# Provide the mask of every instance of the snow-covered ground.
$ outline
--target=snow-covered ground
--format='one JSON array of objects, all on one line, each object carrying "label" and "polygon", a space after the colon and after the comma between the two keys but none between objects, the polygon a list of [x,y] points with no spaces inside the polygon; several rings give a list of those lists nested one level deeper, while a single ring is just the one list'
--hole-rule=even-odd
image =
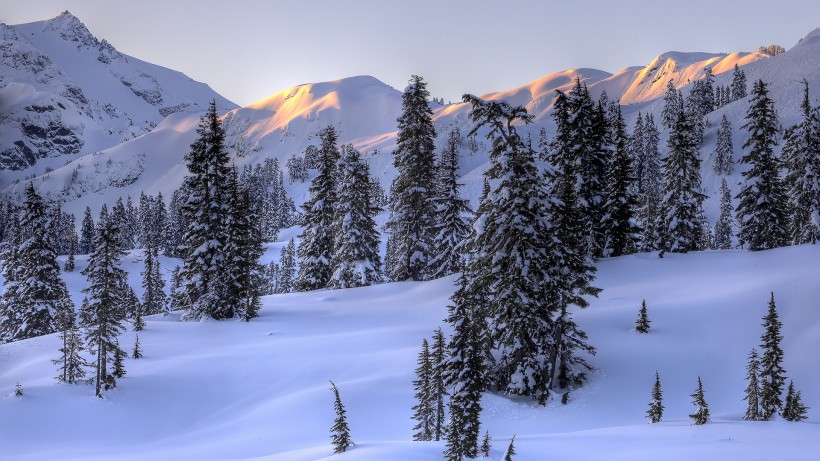
[{"label": "snow-covered ground", "polygon": [[[59,384],[53,378],[58,372],[49,360],[57,356],[57,335],[0,345],[0,460],[319,460],[440,460],[444,442],[412,442],[413,370],[422,339],[443,323],[455,276],[434,281],[395,283],[356,289],[266,296],[261,316],[248,324],[236,321],[179,322],[176,315],[151,317],[139,338],[146,357],[126,361],[127,375],[104,399],[96,399],[92,386]],[[512,434],[516,434],[516,461],[555,460],[772,460],[815,460],[820,446],[820,360],[816,351],[820,350],[820,245],[805,245],[762,252],[716,251],[677,255],[641,254],[601,261],[596,285],[604,288],[601,297],[575,316],[599,352],[591,361],[597,368],[588,385],[572,392],[567,406],[556,399],[543,408],[525,400],[486,393],[481,423],[493,438],[492,460],[500,460]],[[742,422],[745,367],[748,351],[760,342],[761,320],[773,290],[783,325],[785,368],[810,408],[808,422]],[[329,379],[339,386],[356,446],[348,453],[332,456],[328,429],[334,420]],[[666,409],[663,423],[652,425],[644,418],[656,369],[661,375]],[[692,426],[687,415],[695,410],[689,400],[700,375],[713,420],[704,426]],[[646,299],[653,330],[645,336],[631,331],[642,299]],[[132,252],[125,264],[134,287],[139,288],[140,253]],[[84,279],[75,271],[66,277],[77,302]],[[124,333],[120,343],[131,349],[135,333]],[[12,395],[18,380],[26,393],[21,399]],[[274,258],[280,245],[272,245],[266,259]],[[166,270],[174,261],[163,259]]]}]

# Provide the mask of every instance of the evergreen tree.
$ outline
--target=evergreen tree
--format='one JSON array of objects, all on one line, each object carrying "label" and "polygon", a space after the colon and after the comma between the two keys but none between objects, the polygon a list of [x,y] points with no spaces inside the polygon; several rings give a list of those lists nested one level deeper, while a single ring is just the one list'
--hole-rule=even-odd
[{"label": "evergreen tree", "polygon": [[350,431],[346,417],[346,410],[341,401],[338,389],[335,384],[331,381],[332,389],[331,389],[334,394],[334,409],[336,416],[333,424],[331,428],[331,436],[334,449],[334,454],[342,453],[348,450],[351,446],[356,444],[351,440]]},{"label": "evergreen tree", "polygon": [[143,299],[142,308],[142,312],[147,315],[159,314],[165,312],[167,305],[167,297],[164,291],[165,282],[162,278],[158,256],[158,248],[154,247],[148,247],[145,251],[144,268],[142,274]]},{"label": "evergreen tree", "polygon": [[19,381],[18,380],[15,386],[15,397],[21,397],[24,395],[23,390],[23,388]]},{"label": "evergreen tree", "polygon": [[635,326],[635,330],[640,333],[648,333],[650,328],[650,324],[651,322],[648,318],[647,309],[645,300],[642,300],[641,309],[640,307],[639,314]]},{"label": "evergreen tree", "polygon": [[84,329],[88,349],[94,351],[96,358],[94,382],[97,396],[102,397],[103,388],[108,389],[115,386],[115,380],[108,370],[108,360],[115,357],[120,349],[116,337],[123,330],[124,312],[122,305],[123,296],[122,289],[126,274],[119,266],[121,258],[125,253],[120,244],[115,223],[109,220],[107,208],[104,204],[97,225],[92,252],[89,256],[88,266],[82,273],[88,277],[89,285],[84,291],[88,296],[80,311],[81,325]]},{"label": "evergreen tree", "polygon": [[646,414],[651,423],[657,423],[662,420],[664,407],[662,401],[662,392],[659,374],[656,370],[656,379],[651,393],[652,399],[649,405],[649,409]]},{"label": "evergreen tree", "polygon": [[95,227],[90,207],[86,207],[81,227],[79,246],[79,254],[89,254],[93,248],[93,240],[95,231]]},{"label": "evergreen tree", "polygon": [[201,118],[197,131],[198,137],[191,146],[186,158],[187,166],[190,173],[184,182],[189,195],[182,209],[187,225],[183,239],[184,251],[184,262],[181,274],[185,293],[182,319],[197,320],[207,316],[216,319],[229,318],[232,313],[231,306],[220,299],[218,285],[225,280],[225,247],[227,239],[227,230],[223,221],[229,210],[227,193],[225,189],[229,182],[230,171],[227,152],[224,146],[225,133],[216,110],[216,103],[212,101],[206,114]]},{"label": "evergreen tree", "polygon": [[488,430],[487,432],[486,430],[480,448],[480,452],[484,458],[488,458],[490,454],[491,446],[491,441]]},{"label": "evergreen tree", "polygon": [[698,386],[695,392],[689,396],[693,397],[692,404],[697,407],[696,413],[688,415],[692,420],[694,425],[704,425],[709,419],[709,409],[704,397],[703,387],[700,376],[698,376]]},{"label": "evergreen tree", "polygon": [[722,178],[721,182],[720,193],[721,198],[720,203],[720,214],[715,226],[714,233],[714,249],[729,249],[733,248],[734,209],[732,205],[730,191],[726,179]]},{"label": "evergreen tree", "polygon": [[660,237],[660,246],[663,251],[683,252],[699,250],[702,236],[700,217],[703,213],[702,204],[705,197],[701,191],[700,162],[694,128],[691,118],[682,112],[680,112],[668,140],[669,152],[664,162],[663,188],[659,229]]},{"label": "evergreen tree", "polygon": [[62,341],[62,346],[59,350],[61,357],[57,359],[52,360],[52,364],[60,366],[60,375],[55,377],[58,381],[73,384],[82,379],[85,375],[85,368],[91,366],[84,358],[81,354],[84,349],[80,333],[76,324],[73,306],[66,306],[58,310],[57,322],[60,330],[60,338]]},{"label": "evergreen tree", "polygon": [[604,207],[603,225],[605,236],[605,255],[616,257],[634,252],[639,231],[633,222],[638,206],[638,202],[633,185],[632,164],[628,150],[624,119],[621,114],[620,105],[616,103],[612,112],[610,122],[612,129],[611,142],[614,149],[611,153],[606,178],[606,200]]},{"label": "evergreen tree", "polygon": [[430,397],[433,404],[434,419],[433,436],[434,440],[439,441],[444,437],[445,409],[445,398],[447,394],[446,385],[446,370],[445,361],[447,357],[447,345],[441,328],[437,328],[434,333],[433,338],[430,356],[432,364],[432,370],[430,386]]},{"label": "evergreen tree", "polygon": [[460,132],[457,127],[449,133],[446,146],[442,151],[437,170],[437,184],[436,195],[433,199],[435,207],[435,218],[433,244],[434,253],[430,261],[430,270],[431,278],[437,278],[456,273],[461,267],[461,261],[460,246],[469,235],[471,229],[470,224],[471,211],[469,201],[461,197],[459,191],[462,186],[457,180],[458,157],[459,149],[462,139]]},{"label": "evergreen tree", "polygon": [[303,207],[303,220],[304,230],[299,236],[301,242],[298,250],[299,260],[299,274],[294,286],[297,291],[307,291],[326,288],[333,270],[331,264],[334,244],[333,223],[335,212],[334,207],[337,202],[336,194],[337,166],[340,156],[336,143],[338,135],[334,127],[328,126],[319,132],[321,143],[319,154],[319,173],[313,178],[309,191],[310,197]]},{"label": "evergreen tree", "polygon": [[812,108],[810,104],[808,82],[804,80],[804,94],[802,106],[802,119],[799,123],[787,130],[784,136],[784,146],[781,154],[787,170],[784,182],[787,186],[788,201],[791,214],[791,223],[788,240],[793,244],[814,243],[820,238],[820,115],[817,108]]},{"label": "evergreen tree", "polygon": [[760,403],[760,392],[759,377],[760,363],[758,354],[756,349],[752,348],[748,358],[747,371],[747,386],[745,390],[745,396],[743,400],[747,400],[747,408],[743,419],[750,421],[757,421],[762,419]]},{"label": "evergreen tree", "polygon": [[389,278],[394,281],[411,280],[425,280],[429,278],[429,265],[432,252],[433,231],[435,220],[435,211],[432,199],[435,195],[435,151],[434,140],[436,135],[432,119],[432,111],[428,105],[429,93],[422,78],[414,74],[403,95],[402,114],[398,120],[397,148],[394,152],[394,165],[399,172],[392,184],[389,203],[390,217],[387,225],[392,248],[391,258],[387,260],[386,271]]},{"label": "evergreen tree", "polygon": [[738,236],[739,241],[753,251],[775,248],[785,244],[787,235],[786,195],[779,175],[780,165],[774,153],[778,123],[773,101],[769,98],[766,84],[760,80],[754,84],[752,97],[743,128],[748,131],[749,137],[742,147],[748,150],[739,161],[749,166],[748,170],[742,172],[745,182],[738,196],[739,202],[737,213],[740,229]]},{"label": "evergreen tree", "polygon": [[381,261],[379,253],[379,235],[374,218],[379,210],[372,207],[369,192],[369,176],[367,164],[361,160],[359,152],[349,145],[343,147],[342,159],[339,165],[340,173],[338,199],[336,204],[333,228],[334,240],[334,247],[332,263],[334,269],[328,284],[332,288],[345,288],[374,285],[381,282]]},{"label": "evergreen tree", "polygon": [[763,317],[764,332],[761,336],[761,342],[760,346],[763,353],[760,362],[760,397],[761,419],[770,420],[784,404],[781,397],[785,383],[785,371],[782,365],[784,355],[781,346],[782,337],[780,332],[782,326],[777,312],[773,292],[769,302],[767,315]]},{"label": "evergreen tree", "polygon": [[[647,114],[641,131],[637,128],[633,136],[635,171],[638,202],[637,219],[642,232],[638,247],[642,251],[651,251],[656,249],[659,237],[659,231],[658,227],[660,210],[662,173],[661,164],[661,157],[659,149],[660,135],[652,114]],[[638,138],[642,135],[642,139]]]},{"label": "evergreen tree", "polygon": [[664,106],[661,117],[662,126],[667,129],[672,129],[677,122],[678,114],[684,110],[682,98],[670,79],[667,84],[667,90],[664,97]]},{"label": "evergreen tree", "polygon": [[431,387],[432,364],[427,340],[423,339],[422,344],[422,348],[417,361],[416,378],[413,382],[417,404],[413,406],[413,419],[418,422],[413,428],[415,432],[413,436],[413,440],[422,441],[428,441],[433,439],[433,432],[435,423],[434,404],[431,399]]},{"label": "evergreen tree", "polygon": [[280,261],[276,275],[276,293],[289,293],[293,291],[294,287],[294,280],[296,272],[295,249],[295,244],[292,238],[282,249],[280,255]]},{"label": "evergreen tree", "polygon": [[742,70],[740,70],[737,64],[735,64],[731,86],[731,100],[734,101],[747,97],[747,82],[745,72]]},{"label": "evergreen tree", "polygon": [[794,389],[793,381],[790,381],[784,406],[781,412],[781,416],[787,421],[802,421],[806,419],[808,408],[801,402],[801,392]]},{"label": "evergreen tree", "polygon": [[132,358],[134,359],[138,359],[143,357],[143,355],[142,351],[140,347],[139,336],[135,334],[135,342],[134,347],[132,353]]},{"label": "evergreen tree", "polygon": [[515,454],[516,454],[514,446],[515,434],[510,441],[504,456],[503,461],[512,461]]},{"label": "evergreen tree", "polygon": [[733,159],[734,154],[733,149],[731,124],[724,113],[716,135],[716,147],[714,165],[714,171],[719,174],[723,174],[728,175],[732,173],[734,164]]}]

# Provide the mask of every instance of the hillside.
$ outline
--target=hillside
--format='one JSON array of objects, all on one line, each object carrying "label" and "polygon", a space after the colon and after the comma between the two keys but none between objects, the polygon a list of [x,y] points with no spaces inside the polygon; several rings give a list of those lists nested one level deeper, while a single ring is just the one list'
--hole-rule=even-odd
[{"label": "hillside", "polygon": [[[57,384],[49,360],[57,356],[58,338],[54,335],[0,345],[0,442],[5,460],[194,460],[440,460],[444,442],[411,442],[414,368],[421,341],[443,323],[454,277],[427,282],[394,283],[358,289],[266,296],[260,317],[251,322],[177,322],[177,315],[152,317],[139,337],[146,357],[125,362],[128,374],[104,400],[95,399],[92,386]],[[818,357],[820,318],[816,315],[820,246],[805,245],[762,252],[727,251],[670,255],[639,254],[600,262],[597,285],[605,290],[588,308],[574,315],[599,352],[591,361],[596,368],[587,386],[572,392],[567,406],[555,399],[544,407],[490,393],[484,394],[482,424],[494,438],[491,460],[500,460],[511,435],[516,434],[517,461],[560,460],[655,460],[661,454],[668,459],[813,460],[820,445]],[[808,422],[742,422],[745,356],[758,344],[770,290],[774,291],[783,326],[786,371],[811,408]],[[329,379],[338,384],[357,446],[347,453],[332,457],[328,432],[333,416]],[[644,418],[656,369],[661,375],[666,409],[663,423],[651,426]],[[713,420],[704,426],[690,425],[690,396],[700,374]],[[653,328],[647,336],[631,332],[641,299],[646,299]],[[140,253],[132,253],[125,265],[137,289]],[[76,299],[85,281],[75,272],[66,276]],[[12,396],[17,380],[24,386],[24,398]],[[120,338],[129,349],[133,343],[133,331]],[[272,246],[265,259],[275,258],[278,244]],[[167,271],[173,260],[162,259]]]}]

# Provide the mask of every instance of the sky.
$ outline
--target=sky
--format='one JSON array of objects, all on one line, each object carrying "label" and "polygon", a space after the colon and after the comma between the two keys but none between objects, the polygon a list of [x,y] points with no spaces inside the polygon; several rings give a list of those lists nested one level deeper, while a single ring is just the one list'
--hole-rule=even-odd
[{"label": "sky", "polygon": [[137,2],[105,0],[0,0],[0,21],[11,25],[50,18],[67,9],[81,20],[98,39],[105,39],[120,51],[143,60],[178,70],[208,85],[242,107],[298,84],[332,80],[357,75],[371,75],[401,91],[413,73],[424,77],[432,96],[457,101],[463,93],[483,94],[515,88],[552,72],[583,67],[615,72],[627,66],[644,66],[664,51],[698,51],[715,52],[754,51],[761,45],[780,44],[787,49],[820,24],[820,2],[813,0],[689,0],[676,2],[636,0],[541,1],[531,0],[427,0],[405,1],[379,0],[141,0]]}]

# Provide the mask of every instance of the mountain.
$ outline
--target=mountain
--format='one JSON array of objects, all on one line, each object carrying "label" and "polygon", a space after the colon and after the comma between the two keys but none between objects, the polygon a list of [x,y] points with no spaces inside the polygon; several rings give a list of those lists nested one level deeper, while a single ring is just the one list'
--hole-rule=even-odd
[{"label": "mountain", "polygon": [[221,96],[204,84],[193,80],[181,73],[145,62],[119,52],[108,41],[96,39],[78,18],[67,11],[52,19],[13,26],[0,23],[0,53],[3,63],[0,72],[0,169],[21,170],[42,163],[38,171],[45,167],[53,168],[79,156],[111,147],[150,131],[168,115],[180,112],[201,112],[212,99],[224,110],[235,108],[234,104]]}]

